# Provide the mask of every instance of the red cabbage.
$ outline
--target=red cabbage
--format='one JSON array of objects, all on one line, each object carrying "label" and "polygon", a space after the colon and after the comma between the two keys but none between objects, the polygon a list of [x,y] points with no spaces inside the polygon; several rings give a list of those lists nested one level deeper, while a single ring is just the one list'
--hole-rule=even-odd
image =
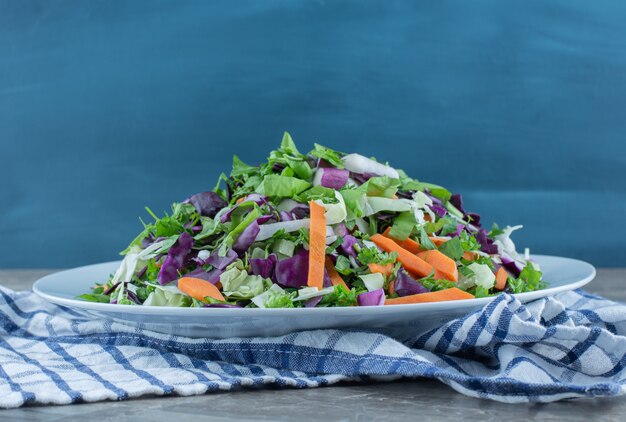
[{"label": "red cabbage", "polygon": [[438,205],[443,207],[444,205],[441,199],[431,194],[430,194],[429,190],[425,190],[425,194],[432,200],[433,204]]},{"label": "red cabbage", "polygon": [[275,267],[278,260],[276,254],[271,254],[266,258],[249,258],[249,265],[251,274],[257,275],[266,278],[272,279],[273,277]]},{"label": "red cabbage", "polygon": [[268,222],[273,219],[275,220],[276,219],[274,215],[263,215],[259,217],[255,220],[259,223],[257,224],[264,224]]},{"label": "red cabbage", "polygon": [[404,269],[400,269],[397,274],[396,279],[394,283],[394,291],[400,296],[406,296],[415,294],[419,294],[429,292],[429,290],[416,280],[411,277]]},{"label": "red cabbage", "polygon": [[306,300],[304,306],[307,307],[316,307],[323,298],[323,296],[317,296],[310,299]]},{"label": "red cabbage", "polygon": [[202,231],[202,225],[199,225],[191,226],[192,222],[190,221],[184,225],[185,228],[191,230],[193,234],[196,234]]},{"label": "red cabbage", "polygon": [[448,234],[452,237],[458,237],[462,233],[464,228],[465,228],[465,225],[461,224],[457,224],[457,227],[456,232]]},{"label": "red cabbage", "polygon": [[144,249],[145,249],[153,243],[154,243],[155,240],[152,234],[150,234],[142,239],[141,244],[141,248]]},{"label": "red cabbage", "polygon": [[242,202],[251,201],[255,202],[257,205],[261,205],[266,203],[268,202],[268,198],[267,197],[257,193],[249,193]]},{"label": "red cabbage", "polygon": [[251,193],[245,197],[243,201],[235,205],[230,209],[222,215],[221,214],[220,220],[223,224],[230,220],[232,213],[242,204],[251,201],[258,205],[267,204],[269,199],[265,196],[255,193]]},{"label": "red cabbage", "polygon": [[369,292],[362,293],[357,296],[357,302],[359,306],[380,306],[384,305],[385,299],[384,289],[380,288]]},{"label": "red cabbage", "polygon": [[272,171],[276,173],[280,173],[284,170],[286,166],[283,164],[279,163],[275,163],[272,167]]},{"label": "red cabbage", "polygon": [[480,221],[481,219],[480,215],[476,213],[471,212],[466,215],[468,217],[469,217],[470,222],[473,226],[477,227],[481,227]]},{"label": "red cabbage", "polygon": [[335,168],[335,166],[334,166],[326,160],[321,158],[319,158],[316,163],[315,166],[317,168]]},{"label": "red cabbage", "polygon": [[302,249],[291,257],[277,262],[275,266],[275,272],[274,276],[276,283],[283,287],[287,287],[298,288],[307,286],[308,278],[309,256],[308,251]]},{"label": "red cabbage", "polygon": [[233,249],[240,254],[242,254],[249,249],[249,248],[254,242],[260,231],[260,225],[265,223],[275,217],[272,215],[264,215],[259,217],[247,226],[238,237],[233,245]]},{"label": "red cabbage", "polygon": [[330,168],[324,168],[317,170],[322,172],[321,180],[320,182],[321,186],[337,190],[341,189],[347,182],[349,175],[349,171],[344,169]]},{"label": "red cabbage", "polygon": [[192,249],[187,255],[184,262],[182,267],[185,268],[193,264],[193,263],[197,263],[198,259],[197,257],[198,251]]},{"label": "red cabbage", "polygon": [[142,305],[142,303],[136,294],[130,290],[126,290],[125,292],[128,299],[138,305]]},{"label": "red cabbage", "polygon": [[450,196],[450,203],[462,213],[463,213],[463,218],[474,226],[479,228],[481,227],[480,220],[480,215],[476,213],[471,212],[469,213],[464,209],[462,197],[460,194],[455,194]]},{"label": "red cabbage", "polygon": [[208,272],[200,267],[186,274],[185,273],[185,277],[189,277],[198,278],[209,282],[215,285],[220,280],[220,276],[223,271],[219,269],[214,269]]},{"label": "red cabbage", "polygon": [[146,248],[154,243],[159,242],[165,239],[165,237],[161,236],[155,239],[153,235],[151,234],[143,239],[142,240],[142,249],[146,249]]},{"label": "red cabbage", "polygon": [[310,209],[308,205],[307,205],[301,204],[303,205],[298,205],[291,209],[290,212],[295,218],[296,219],[301,219],[306,218],[310,216]]},{"label": "red cabbage", "polygon": [[452,205],[462,213],[465,215],[466,211],[464,210],[462,196],[461,194],[454,194],[450,197],[449,201]]},{"label": "red cabbage", "polygon": [[318,162],[318,158],[310,154],[309,154],[307,155],[306,156],[306,160],[305,160],[309,166],[309,167],[314,168],[316,167]]},{"label": "red cabbage", "polygon": [[178,278],[178,272],[183,266],[187,256],[191,250],[193,245],[193,239],[187,232],[183,232],[173,246],[169,249],[168,254],[161,267],[156,280],[162,285],[166,284]]},{"label": "red cabbage", "polygon": [[430,206],[430,208],[439,218],[443,217],[447,214],[447,210],[444,207],[437,204],[434,204]]},{"label": "red cabbage", "polygon": [[375,216],[376,220],[387,223],[392,224],[393,220],[397,217],[397,214],[387,213],[383,212],[379,212],[375,214]]},{"label": "red cabbage", "polygon": [[225,256],[221,257],[218,253],[218,250],[214,250],[208,258],[204,262],[205,264],[209,264],[216,268],[222,270],[232,263],[238,258],[238,254],[232,249],[228,249]]},{"label": "red cabbage", "polygon": [[219,210],[227,206],[227,204],[217,193],[213,192],[204,192],[193,195],[183,203],[191,203],[195,207],[197,211],[200,215],[209,217],[213,218]]},{"label": "red cabbage", "polygon": [[346,223],[341,222],[334,226],[334,231],[336,235],[343,237],[350,235],[350,232],[345,224]]},{"label": "red cabbage", "polygon": [[324,288],[333,286],[332,285],[332,281],[326,269],[324,271],[323,283],[322,287]]},{"label": "red cabbage", "polygon": [[516,278],[520,276],[522,270],[515,261],[505,256],[501,256],[502,265]]},{"label": "red cabbage", "polygon": [[290,221],[294,220],[293,216],[288,212],[284,211],[282,211],[278,214],[280,215],[280,220],[283,221]]},{"label": "red cabbage", "polygon": [[356,244],[358,244],[358,240],[353,236],[349,234],[345,236],[344,235],[342,244],[340,245],[340,249],[347,255],[356,258],[357,254],[353,246]]},{"label": "red cabbage", "polygon": [[363,184],[369,180],[370,178],[375,177],[378,175],[374,173],[360,173],[350,172],[350,176],[353,180],[359,184]]},{"label": "red cabbage", "polygon": [[476,232],[475,237],[477,241],[481,246],[481,251],[490,254],[498,254],[498,249],[496,244],[495,246],[493,239],[489,238],[486,229],[481,228]]},{"label": "red cabbage", "polygon": [[102,294],[105,295],[109,295],[119,286],[121,282],[119,281],[118,281],[111,286],[105,290],[104,290]]},{"label": "red cabbage", "polygon": [[242,308],[241,306],[237,305],[222,303],[214,303],[210,304],[204,304],[203,307],[208,308]]},{"label": "red cabbage", "polygon": [[255,220],[247,226],[237,238],[232,247],[237,253],[241,254],[248,250],[248,249],[254,242],[257,236],[260,231],[260,227],[258,222]]},{"label": "red cabbage", "polygon": [[402,191],[398,190],[396,194],[398,197],[408,199],[412,199],[415,191],[409,190],[411,191]]}]

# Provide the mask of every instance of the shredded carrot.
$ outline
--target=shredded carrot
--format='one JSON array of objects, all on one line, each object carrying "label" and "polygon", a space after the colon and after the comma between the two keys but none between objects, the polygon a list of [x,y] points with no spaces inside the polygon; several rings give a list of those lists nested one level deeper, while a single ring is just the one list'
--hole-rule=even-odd
[{"label": "shredded carrot", "polygon": [[390,276],[392,273],[394,265],[390,263],[385,265],[381,265],[376,263],[369,263],[368,266],[371,272],[374,273],[379,273],[383,274],[386,278]]},{"label": "shredded carrot", "polygon": [[473,295],[455,287],[433,292],[410,295],[402,297],[387,299],[385,301],[385,305],[396,305],[403,304],[422,303],[470,299],[474,299]]},{"label": "shredded carrot", "polygon": [[463,259],[471,261],[478,259],[479,255],[476,252],[472,251],[465,251],[463,254]]},{"label": "shredded carrot", "polygon": [[370,239],[379,247],[387,252],[398,252],[398,260],[407,271],[415,275],[422,277],[428,276],[433,270],[433,266],[401,246],[394,241],[380,234],[373,234]]},{"label": "shredded carrot", "polygon": [[236,202],[238,204],[242,203],[245,199],[245,197],[241,197],[237,199]]},{"label": "shredded carrot", "polygon": [[455,261],[438,250],[428,250],[426,251],[420,252],[416,255],[421,258],[435,268],[435,278],[439,279],[443,278],[454,282],[458,281],[458,270]]},{"label": "shredded carrot", "polygon": [[500,267],[496,273],[496,279],[495,288],[498,290],[503,290],[506,286],[506,285],[508,278],[508,274],[504,267]]},{"label": "shredded carrot", "polygon": [[200,301],[204,301],[207,296],[224,302],[224,297],[217,287],[208,281],[202,279],[191,277],[183,277],[178,280],[178,287],[181,291],[194,298]]},{"label": "shredded carrot", "polygon": [[405,240],[398,240],[390,236],[389,233],[392,227],[388,227],[382,235],[396,242],[400,246],[405,249],[412,253],[416,253],[420,251],[420,244],[416,241],[412,239],[408,238]]},{"label": "shredded carrot", "polygon": [[320,291],[323,287],[324,271],[325,264],[326,238],[326,227],[325,208],[313,201],[310,201],[310,225],[309,250],[308,287],[317,287]]},{"label": "shredded carrot", "polygon": [[450,239],[446,238],[443,238],[432,236],[428,238],[438,247],[442,245],[444,243]]},{"label": "shredded carrot", "polygon": [[337,271],[332,261],[329,256],[326,256],[325,261],[325,268],[330,278],[331,282],[333,286],[340,285],[345,286],[346,290],[350,290]]}]

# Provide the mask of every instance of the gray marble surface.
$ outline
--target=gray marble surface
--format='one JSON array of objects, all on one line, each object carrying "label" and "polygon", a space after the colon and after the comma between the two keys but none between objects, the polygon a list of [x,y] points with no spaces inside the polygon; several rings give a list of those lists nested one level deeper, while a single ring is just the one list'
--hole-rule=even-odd
[{"label": "gray marble surface", "polygon": [[[589,420],[622,421],[626,414],[626,398],[604,399],[583,399],[545,404],[520,404],[512,405],[465,397],[438,381],[418,379],[376,384],[345,384],[315,389],[299,390],[277,389],[246,390],[191,397],[152,397],[116,402],[105,402],[58,406],[29,406],[18,409],[0,410],[0,420],[15,421],[65,421],[69,419],[106,421],[149,420],[153,422],[191,419],[216,421],[239,420],[305,421],[365,420],[369,421],[410,419],[439,420],[456,420],[460,419],[501,421],[552,420]],[[588,285],[587,290],[626,303],[626,269],[600,269],[597,278]],[[13,289],[28,289],[36,279],[50,272],[50,270],[0,270],[0,284]]]}]

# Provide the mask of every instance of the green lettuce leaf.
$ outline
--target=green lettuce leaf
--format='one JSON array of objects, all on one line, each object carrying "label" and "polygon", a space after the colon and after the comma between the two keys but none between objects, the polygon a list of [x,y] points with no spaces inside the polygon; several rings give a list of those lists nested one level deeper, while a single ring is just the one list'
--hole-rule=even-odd
[{"label": "green lettuce leaf", "polygon": [[439,251],[443,253],[452,259],[456,261],[460,260],[464,253],[464,250],[458,237],[455,237],[445,242],[438,247]]},{"label": "green lettuce leaf", "polygon": [[546,288],[547,284],[542,279],[542,273],[532,262],[528,262],[520,274],[520,276],[516,279],[509,276],[508,283],[512,292],[517,293],[528,292]]},{"label": "green lettuce leaf", "polygon": [[232,166],[231,177],[236,177],[252,175],[259,171],[259,168],[245,164],[237,155],[233,155],[233,162]]},{"label": "green lettuce leaf", "polygon": [[188,307],[191,305],[192,299],[178,290],[175,286],[155,286],[154,291],[151,292],[143,304],[145,306],[165,306],[184,307]]},{"label": "green lettuce leaf", "polygon": [[329,148],[323,146],[319,144],[315,143],[314,148],[309,154],[317,158],[323,159],[325,160],[337,168],[341,169],[344,167],[343,162],[341,159],[341,153],[340,153]]},{"label": "green lettuce leaf", "polygon": [[272,285],[271,281],[255,275],[249,275],[244,268],[242,260],[238,260],[228,266],[226,270],[220,276],[220,281],[222,285],[222,289],[225,296],[233,298],[244,299],[250,299],[261,294]]},{"label": "green lettuce leaf", "polygon": [[400,214],[396,217],[394,221],[391,229],[388,235],[395,239],[400,240],[406,240],[411,234],[413,230],[417,225],[414,213],[409,211],[410,212],[404,212]]},{"label": "green lettuce leaf", "polygon": [[344,200],[349,219],[359,218],[364,216],[369,208],[367,197],[366,193],[358,189],[344,189],[340,191],[340,193]]},{"label": "green lettuce leaf", "polygon": [[368,196],[373,196],[390,198],[394,196],[397,192],[401,184],[401,180],[385,176],[379,176],[371,178],[358,188],[364,190]]},{"label": "green lettuce leaf", "polygon": [[318,307],[341,306],[357,306],[357,291],[353,288],[349,290],[341,285],[335,285],[334,288],[334,292],[323,296],[323,298],[317,306]]},{"label": "green lettuce leaf", "polygon": [[107,295],[99,294],[94,294],[96,293],[92,294],[83,294],[76,297],[87,301],[92,302],[105,303],[109,303],[111,298]]},{"label": "green lettuce leaf", "polygon": [[275,198],[285,197],[289,198],[297,195],[309,188],[311,184],[304,180],[293,177],[272,174],[274,175],[266,175],[263,180],[257,188],[258,193]]}]

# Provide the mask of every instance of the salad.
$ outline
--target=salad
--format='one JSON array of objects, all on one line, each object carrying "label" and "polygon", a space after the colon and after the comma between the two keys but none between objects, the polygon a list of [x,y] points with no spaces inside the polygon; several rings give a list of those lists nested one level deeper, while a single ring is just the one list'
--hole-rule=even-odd
[{"label": "salad", "polygon": [[88,301],[141,306],[256,308],[274,308],[395,305],[487,297],[504,292],[519,293],[546,287],[539,266],[518,253],[509,236],[522,226],[482,228],[480,215],[465,211],[461,195],[451,193],[443,187],[411,178],[401,170],[355,153],[345,154],[317,144],[308,154],[300,153],[289,134],[285,133],[279,148],[271,152],[266,162],[258,166],[248,165],[234,155],[231,174],[221,174],[214,190],[196,194],[172,206],[172,211],[160,217],[146,207],[152,219],[122,253],[124,257],[116,272],[93,287],[92,292],[78,297]]}]

